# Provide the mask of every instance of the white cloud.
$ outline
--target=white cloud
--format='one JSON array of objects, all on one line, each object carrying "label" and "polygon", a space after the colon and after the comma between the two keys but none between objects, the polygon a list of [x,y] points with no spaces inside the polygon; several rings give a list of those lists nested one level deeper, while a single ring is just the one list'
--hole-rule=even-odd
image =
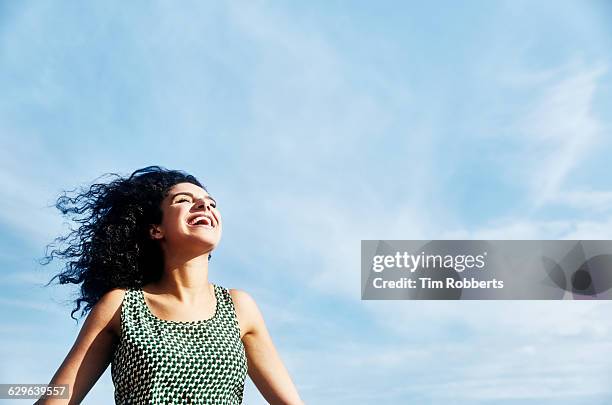
[{"label": "white cloud", "polygon": [[524,135],[525,147],[521,152],[528,163],[522,170],[524,178],[528,179],[533,196],[533,206],[537,208],[549,202],[559,193],[567,176],[593,149],[601,140],[603,126],[594,112],[593,103],[598,87],[598,81],[608,68],[603,67],[584,68],[577,71],[571,70],[551,85],[546,86],[542,96],[530,106],[519,128]]},{"label": "white cloud", "polygon": [[5,274],[0,274],[0,286],[19,286],[27,288],[31,288],[34,286],[41,286],[47,283],[53,275],[47,272],[33,270],[25,270],[21,271],[10,271]]},{"label": "white cloud", "polygon": [[[437,201],[435,163],[435,134],[422,123],[408,122],[421,112],[416,98],[416,110],[410,110],[410,89],[386,77],[386,71],[370,66],[357,76],[359,67],[333,46],[315,26],[270,8],[251,4],[229,5],[229,31],[251,48],[245,53],[200,47],[202,38],[227,34],[213,25],[208,10],[185,13],[162,7],[135,29],[154,36],[151,42],[133,51],[156,55],[146,62],[154,89],[150,89],[154,125],[163,124],[154,135],[173,130],[192,135],[145,141],[127,148],[166,159],[168,150],[177,150],[175,161],[215,174],[234,169],[237,176],[227,175],[223,191],[243,198],[229,204],[241,248],[231,252],[252,268],[256,250],[265,249],[275,257],[275,267],[265,270],[291,273],[318,291],[354,304],[358,313],[371,316],[361,335],[341,334],[341,344],[286,354],[308,393],[315,403],[378,403],[418,392],[422,397],[487,399],[537,398],[607,392],[600,384],[602,377],[611,375],[604,359],[609,358],[610,323],[606,303],[459,302],[359,302],[359,240],[364,239],[420,239],[452,237],[478,239],[611,238],[612,220],[586,221],[507,218],[475,230],[455,227],[440,206],[451,201]],[[560,202],[588,209],[605,206],[610,200],[609,193],[564,192],[565,179],[595,147],[602,133],[602,126],[593,112],[593,100],[605,68],[553,70],[529,77],[528,86],[547,86],[518,127],[525,138],[523,177],[533,194],[534,206]],[[13,197],[0,205],[0,220],[38,244],[59,233],[58,214],[42,212],[39,197],[49,179],[72,185],[73,166],[60,162],[77,148],[59,157],[47,154],[43,141],[22,150],[3,153],[3,173],[16,173],[28,155],[37,166],[20,179],[7,174],[0,178],[0,185]],[[204,94],[217,84],[204,78],[213,71],[199,71],[209,60],[243,79],[250,114],[240,115],[234,145],[202,136],[214,123]],[[299,315],[267,305],[264,314],[271,323],[333,329],[335,311],[309,318],[310,307],[306,302]],[[39,87],[55,92],[51,95],[35,89],[25,98],[27,103],[51,106],[59,100],[73,98],[46,78]],[[386,336],[435,340],[435,344],[369,344],[362,341],[373,332]],[[185,156],[195,142],[203,142],[219,153],[219,169],[212,168],[209,161]],[[101,173],[100,166],[117,167],[117,161],[100,151],[79,161],[89,173]],[[367,153],[389,135],[393,141],[385,152],[407,159],[386,169],[386,156]],[[39,303],[3,300],[3,307],[45,312]],[[7,283],[34,281],[29,275],[10,275],[2,279]],[[240,70],[241,57],[256,53],[256,63]],[[465,329],[469,339],[461,347],[461,329]],[[163,29],[149,34],[150,22]],[[361,83],[377,83],[377,93]],[[175,63],[183,56],[189,58],[185,66]],[[134,165],[133,156],[125,155],[123,161]],[[196,14],[208,15],[206,21],[194,19]],[[23,129],[11,129],[10,134],[23,135]],[[114,109],[102,106],[105,118]],[[186,38],[175,27],[187,27]],[[44,33],[43,24],[29,24]],[[580,370],[580,361],[584,361],[588,370]],[[391,381],[380,391],[383,379]],[[45,178],[37,177],[42,166]],[[10,41],[18,49],[22,42]]]},{"label": "white cloud", "polygon": [[[327,342],[322,348],[293,350],[290,355],[292,366],[300,372],[294,378],[301,383],[300,391],[307,402],[324,403],[330,397],[341,403],[367,404],[376,401],[384,403],[405,403],[420,397],[436,403],[482,401],[516,400],[531,401],[556,399],[570,401],[591,396],[600,397],[609,394],[608,381],[612,368],[606,360],[612,353],[612,345],[608,339],[591,342],[580,350],[575,349],[585,341],[580,338],[559,337],[552,341],[503,339],[499,336],[488,336],[484,333],[473,335],[463,341],[450,337],[445,341],[415,341],[407,337],[392,343],[386,342],[387,333],[380,339],[385,343],[367,343],[348,334],[341,341]],[[334,374],[326,374],[326,384],[322,385],[317,377],[323,370],[334,370]],[[412,323],[412,336],[421,336],[421,323]],[[364,325],[364,329],[374,329],[376,325]]]},{"label": "white cloud", "polygon": [[586,211],[590,211],[599,214],[612,210],[612,191],[584,190],[563,190],[553,197],[551,199],[550,203],[568,206],[575,209]]},{"label": "white cloud", "polygon": [[7,298],[0,298],[0,305],[4,307],[11,308],[18,310],[22,313],[25,311],[33,310],[51,314],[65,316],[66,314],[66,308],[62,307],[58,305],[51,305],[47,302],[39,301],[33,301],[25,299]]}]

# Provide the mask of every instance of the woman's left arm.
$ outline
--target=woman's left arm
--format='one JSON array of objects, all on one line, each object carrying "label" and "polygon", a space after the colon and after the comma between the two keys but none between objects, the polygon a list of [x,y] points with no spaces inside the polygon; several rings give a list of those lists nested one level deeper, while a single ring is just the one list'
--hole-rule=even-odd
[{"label": "woman's left arm", "polygon": [[240,326],[243,344],[244,344],[248,363],[248,374],[265,399],[272,405],[302,405],[305,403],[300,398],[296,388],[293,383],[288,372],[275,348],[260,311],[254,299],[245,291],[234,289],[230,289]]}]

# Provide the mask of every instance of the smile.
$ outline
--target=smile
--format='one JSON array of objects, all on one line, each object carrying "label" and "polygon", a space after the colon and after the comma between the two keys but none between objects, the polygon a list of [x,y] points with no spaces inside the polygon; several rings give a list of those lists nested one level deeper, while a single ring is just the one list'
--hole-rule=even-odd
[{"label": "smile", "polygon": [[192,218],[193,219],[187,221],[188,226],[196,226],[208,228],[214,228],[213,222],[211,217],[209,215],[205,214],[206,215],[202,215]]}]

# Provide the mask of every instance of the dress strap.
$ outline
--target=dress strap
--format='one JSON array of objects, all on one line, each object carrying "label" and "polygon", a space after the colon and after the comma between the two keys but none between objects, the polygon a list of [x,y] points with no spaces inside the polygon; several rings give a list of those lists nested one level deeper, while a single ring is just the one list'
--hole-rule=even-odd
[{"label": "dress strap", "polygon": [[229,291],[226,287],[218,286],[220,292],[219,296],[221,297],[220,306],[221,316],[224,321],[230,324],[235,337],[240,338],[240,329],[235,307],[233,300]]}]

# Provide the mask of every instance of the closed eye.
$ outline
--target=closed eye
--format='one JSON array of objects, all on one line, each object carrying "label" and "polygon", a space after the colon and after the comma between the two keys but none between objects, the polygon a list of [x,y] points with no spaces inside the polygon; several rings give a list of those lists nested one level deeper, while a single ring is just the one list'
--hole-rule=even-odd
[{"label": "closed eye", "polygon": [[[181,198],[177,200],[174,202],[179,203],[184,201],[191,202],[191,200],[187,198]],[[216,208],[216,202],[211,202],[210,206],[211,205],[214,208]]]}]

